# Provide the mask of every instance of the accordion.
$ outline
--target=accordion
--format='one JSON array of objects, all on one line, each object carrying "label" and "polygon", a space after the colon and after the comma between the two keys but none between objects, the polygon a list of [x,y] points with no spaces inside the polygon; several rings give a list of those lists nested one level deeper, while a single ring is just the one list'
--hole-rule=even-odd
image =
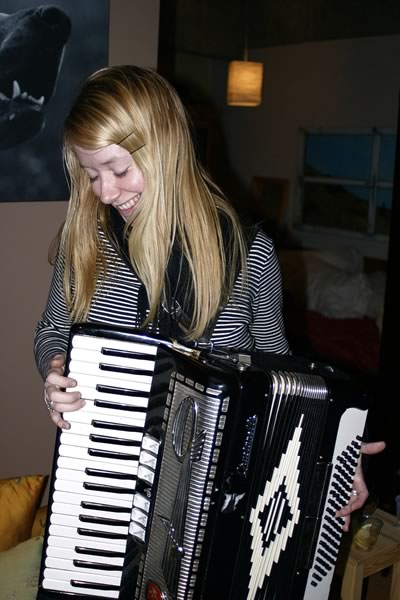
[{"label": "accordion", "polygon": [[86,406],[65,416],[72,427],[57,434],[37,600],[114,598],[120,600],[179,600],[224,598],[230,600],[327,600],[341,540],[342,523],[335,513],[349,501],[369,404],[354,380],[324,363],[313,363],[302,358],[264,353],[202,352],[156,336],[101,325],[77,324],[72,327],[65,371],[76,380]]}]

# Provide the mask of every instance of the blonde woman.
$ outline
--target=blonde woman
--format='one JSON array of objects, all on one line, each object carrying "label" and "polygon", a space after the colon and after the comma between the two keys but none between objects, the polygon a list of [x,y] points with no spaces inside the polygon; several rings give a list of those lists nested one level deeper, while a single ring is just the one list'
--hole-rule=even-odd
[{"label": "blonde woman", "polygon": [[58,250],[48,302],[35,334],[35,351],[38,367],[45,381],[45,394],[51,418],[59,428],[70,428],[64,414],[81,408],[84,403],[79,392],[61,390],[76,386],[75,381],[62,375],[71,324],[79,320],[145,329],[192,344],[200,344],[283,353],[289,352],[283,326],[280,272],[272,242],[260,230],[247,235],[231,206],[197,161],[184,108],[172,86],[154,71],[132,66],[103,68],[85,82],[65,122],[64,155],[70,181],[70,200],[66,221],[60,234]]}]

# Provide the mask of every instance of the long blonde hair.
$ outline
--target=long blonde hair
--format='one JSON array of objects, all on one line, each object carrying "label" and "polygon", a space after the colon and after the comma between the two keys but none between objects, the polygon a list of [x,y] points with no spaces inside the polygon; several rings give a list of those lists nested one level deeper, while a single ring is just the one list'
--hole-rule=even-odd
[{"label": "long blonde hair", "polygon": [[[227,267],[226,252],[231,265],[244,267],[246,254],[245,238],[235,212],[197,161],[186,112],[174,88],[153,70],[130,66],[102,68],[86,81],[65,122],[64,157],[70,180],[70,201],[66,220],[61,236],[61,248],[65,258],[65,293],[74,320],[84,320],[87,316],[93,295],[108,267],[103,254],[99,225],[110,235],[109,208],[100,202],[92,192],[88,175],[79,166],[73,147],[77,146],[90,150],[98,149],[111,144],[118,144],[132,154],[138,167],[142,170],[145,184],[140,205],[135,212],[132,222],[126,224],[130,261],[146,289],[149,303],[149,313],[146,323],[154,319],[163,299],[166,270],[174,243],[178,243],[187,261],[192,280],[193,312],[187,339],[195,339],[201,336],[232,288],[236,271]],[[220,219],[221,213],[228,222],[230,233],[228,243],[223,237]]]}]

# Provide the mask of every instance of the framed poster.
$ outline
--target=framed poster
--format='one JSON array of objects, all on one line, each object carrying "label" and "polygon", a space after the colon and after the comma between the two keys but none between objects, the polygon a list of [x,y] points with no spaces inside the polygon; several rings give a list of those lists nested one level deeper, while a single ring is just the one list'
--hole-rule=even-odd
[{"label": "framed poster", "polygon": [[108,64],[109,0],[86,0],[82,2],[72,2],[68,0],[53,0],[48,5],[41,0],[0,0],[0,202],[63,201],[68,200],[68,190],[62,162],[62,133],[64,119],[82,83],[89,74]]}]

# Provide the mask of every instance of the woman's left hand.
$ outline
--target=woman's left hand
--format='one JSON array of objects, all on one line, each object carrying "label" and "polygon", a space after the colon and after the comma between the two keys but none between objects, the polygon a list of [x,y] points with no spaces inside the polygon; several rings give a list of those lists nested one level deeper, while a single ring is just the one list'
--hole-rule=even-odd
[{"label": "woman's left hand", "polygon": [[[348,532],[350,523],[350,516],[352,512],[362,507],[368,498],[368,490],[365,482],[360,458],[356,471],[353,485],[353,489],[357,494],[352,495],[347,505],[336,514],[337,517],[343,517],[344,521],[343,530]],[[386,444],[382,441],[361,444],[361,454],[371,455],[376,454],[384,450]]]}]

